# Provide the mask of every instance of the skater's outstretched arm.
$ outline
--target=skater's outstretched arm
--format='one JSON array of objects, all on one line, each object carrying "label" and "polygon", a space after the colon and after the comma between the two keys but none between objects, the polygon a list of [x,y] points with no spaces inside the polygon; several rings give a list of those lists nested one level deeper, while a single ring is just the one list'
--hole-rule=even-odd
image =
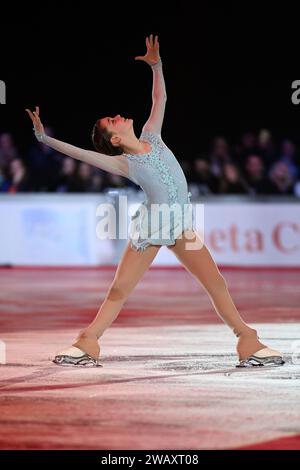
[{"label": "skater's outstretched arm", "polygon": [[160,135],[164,117],[167,97],[165,84],[162,67],[162,62],[159,53],[159,47],[158,36],[155,36],[155,40],[153,42],[153,35],[150,35],[150,38],[146,37],[146,43],[147,51],[145,56],[139,56],[135,57],[135,60],[142,60],[151,66],[153,73],[152,102],[152,109],[149,117],[143,128],[143,131],[148,131],[156,133]]},{"label": "skater's outstretched arm", "polygon": [[26,109],[33,123],[36,138],[41,142],[51,147],[59,152],[81,161],[116,175],[128,177],[128,163],[125,157],[121,155],[111,156],[98,152],[83,149],[59,140],[46,135],[39,116],[39,107],[36,107],[36,111],[32,112],[28,109]]}]

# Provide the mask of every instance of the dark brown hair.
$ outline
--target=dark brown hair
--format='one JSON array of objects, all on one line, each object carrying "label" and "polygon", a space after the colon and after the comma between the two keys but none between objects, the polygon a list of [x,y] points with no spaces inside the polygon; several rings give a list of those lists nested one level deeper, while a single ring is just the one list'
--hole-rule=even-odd
[{"label": "dark brown hair", "polygon": [[123,152],[122,148],[113,146],[109,138],[113,135],[106,128],[100,129],[100,119],[95,122],[92,132],[92,141],[95,148],[98,152],[103,153],[107,155],[113,156],[122,154]]}]

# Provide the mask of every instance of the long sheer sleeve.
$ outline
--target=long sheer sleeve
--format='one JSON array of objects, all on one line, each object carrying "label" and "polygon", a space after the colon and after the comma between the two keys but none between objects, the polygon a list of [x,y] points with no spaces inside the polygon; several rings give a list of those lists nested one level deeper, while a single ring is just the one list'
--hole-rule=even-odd
[{"label": "long sheer sleeve", "polygon": [[152,98],[153,100],[160,97],[166,97],[166,89],[164,77],[163,70],[162,60],[160,58],[159,61],[155,64],[151,66],[152,71],[153,75],[152,94]]},{"label": "long sheer sleeve", "polygon": [[75,159],[79,160],[113,174],[126,177],[128,178],[128,163],[126,157],[123,155],[110,156],[102,153],[83,149],[46,135],[35,132],[36,139],[61,153],[69,156]]},{"label": "long sheer sleeve", "polygon": [[152,106],[149,118],[143,127],[143,131],[148,131],[156,133],[160,135],[164,119],[166,104],[167,97],[166,92],[165,82],[162,67],[162,63],[161,58],[157,63],[151,66],[153,73],[152,100]]}]

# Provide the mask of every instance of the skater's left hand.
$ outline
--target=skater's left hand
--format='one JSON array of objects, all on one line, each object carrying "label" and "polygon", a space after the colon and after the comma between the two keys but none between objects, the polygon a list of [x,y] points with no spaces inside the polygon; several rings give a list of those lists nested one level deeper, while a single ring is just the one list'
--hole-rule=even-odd
[{"label": "skater's left hand", "polygon": [[43,134],[44,132],[44,128],[39,116],[39,108],[40,107],[36,106],[36,111],[32,111],[28,109],[26,109],[26,111],[31,119],[34,126],[35,131],[40,134]]},{"label": "skater's left hand", "polygon": [[146,37],[146,43],[147,51],[145,55],[143,56],[137,56],[136,55],[135,60],[140,60],[144,61],[150,65],[153,65],[158,62],[160,58],[159,51],[159,46],[158,37],[156,34],[154,42],[153,40],[153,36],[151,33],[150,37]]}]

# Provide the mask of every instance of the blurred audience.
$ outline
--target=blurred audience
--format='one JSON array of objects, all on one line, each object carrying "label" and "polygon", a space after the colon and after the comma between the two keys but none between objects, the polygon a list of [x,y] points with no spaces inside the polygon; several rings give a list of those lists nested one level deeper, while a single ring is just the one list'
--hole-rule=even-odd
[{"label": "blurred audience", "polygon": [[294,180],[289,168],[289,167],[285,162],[281,161],[276,161],[272,167],[269,174],[269,183],[268,187],[270,188],[270,194],[277,194],[294,195]]},{"label": "blurred audience", "polygon": [[216,177],[220,177],[222,172],[222,168],[225,163],[231,162],[232,159],[229,153],[229,147],[227,141],[222,137],[218,137],[213,140],[210,156],[209,155],[210,163],[210,167],[211,171]]},{"label": "blurred audience", "polygon": [[242,135],[241,139],[234,147],[234,158],[235,162],[239,167],[241,169],[244,167],[247,157],[252,154],[259,154],[258,147],[258,140],[254,133],[250,132],[247,132]]},{"label": "blurred audience", "polygon": [[198,193],[203,195],[207,194],[218,193],[219,179],[212,171],[210,167],[208,159],[203,157],[201,158],[196,158],[194,165],[194,172],[189,181],[193,183],[198,186]]},{"label": "blurred audience", "polygon": [[5,133],[0,134],[0,167],[3,171],[7,170],[12,160],[19,157],[19,154],[13,139],[12,135],[9,133],[5,132]]},{"label": "blurred audience", "polygon": [[68,156],[64,156],[62,161],[62,165],[59,174],[58,178],[57,191],[60,192],[81,192],[82,186],[77,170],[77,166],[78,164],[76,160]]},{"label": "blurred audience", "polygon": [[286,163],[293,178],[296,179],[299,175],[299,167],[296,163],[296,149],[295,144],[291,141],[287,139],[282,142],[281,150],[280,161]]},{"label": "blurred audience", "polygon": [[30,190],[30,184],[29,175],[27,170],[22,160],[18,158],[10,160],[9,169],[9,182],[7,192],[11,193],[22,192],[26,192]]},{"label": "blurred audience", "polygon": [[255,155],[249,155],[246,160],[245,165],[245,178],[247,182],[251,194],[264,194],[266,189],[266,185],[268,181],[266,176],[264,163],[262,157]]},{"label": "blurred audience", "polygon": [[[257,133],[250,131],[244,132],[241,137],[231,144],[224,136],[216,136],[212,141],[209,150],[202,149],[190,159],[184,158],[179,160],[193,194],[198,195],[238,194],[255,195],[293,195],[300,198],[300,163],[297,143],[287,137],[281,140],[276,139],[269,129],[262,129]],[[46,145],[36,141],[26,152],[20,152],[18,146],[10,132],[2,132],[0,136],[0,193],[30,192],[71,192],[100,193],[112,188],[121,188],[125,187],[139,189],[135,184],[126,178],[111,174],[61,154]],[[46,133],[51,136],[55,136],[52,128],[45,127]]]},{"label": "blurred audience", "polygon": [[89,190],[91,192],[101,192],[105,190],[107,186],[106,183],[106,179],[105,172],[101,170],[94,170],[93,174],[92,175]]},{"label": "blurred audience", "polygon": [[224,194],[249,194],[249,187],[247,183],[241,174],[238,167],[232,163],[225,163],[222,169],[219,188],[219,193]]},{"label": "blurred audience", "polygon": [[8,192],[9,184],[9,182],[7,177],[3,169],[0,166],[0,192]]},{"label": "blurred audience", "polygon": [[[37,141],[29,150],[28,154],[26,155],[26,159],[30,173],[30,182],[32,191],[38,191],[49,192],[56,191],[59,183],[59,174],[62,164],[63,156],[52,148],[42,143]],[[55,136],[51,127],[45,127],[45,133],[51,137]]]}]

